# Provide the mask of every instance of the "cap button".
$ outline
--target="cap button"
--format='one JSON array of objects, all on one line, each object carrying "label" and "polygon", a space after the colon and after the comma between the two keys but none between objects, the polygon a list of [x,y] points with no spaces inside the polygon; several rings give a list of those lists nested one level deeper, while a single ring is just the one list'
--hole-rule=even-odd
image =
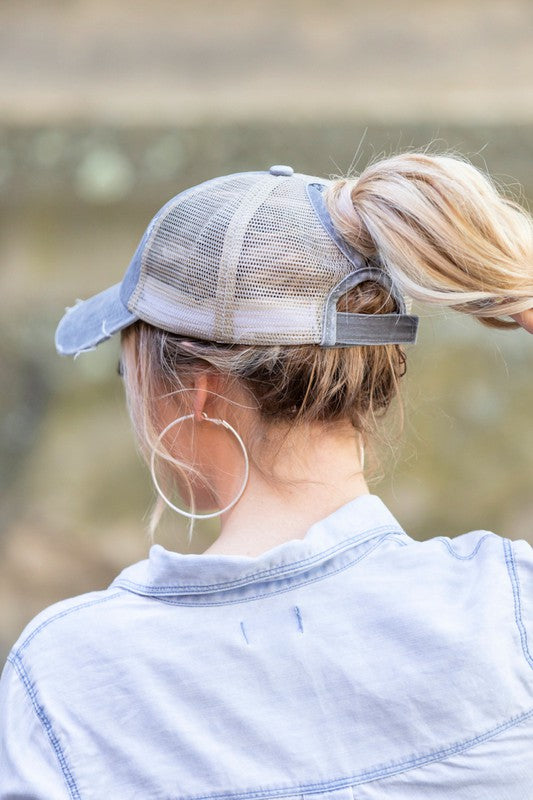
[{"label": "cap button", "polygon": [[271,175],[278,176],[291,176],[295,173],[292,167],[285,165],[272,165],[269,171]]}]

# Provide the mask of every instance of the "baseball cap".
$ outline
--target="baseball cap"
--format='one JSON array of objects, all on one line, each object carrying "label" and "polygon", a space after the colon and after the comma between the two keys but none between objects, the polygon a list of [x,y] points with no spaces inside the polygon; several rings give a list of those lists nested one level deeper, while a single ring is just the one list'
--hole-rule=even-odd
[{"label": "baseball cap", "polygon": [[[166,331],[214,342],[262,345],[317,344],[327,348],[364,344],[415,343],[419,318],[407,313],[407,302],[386,271],[354,250],[335,229],[321,193],[331,181],[295,172],[290,166],[276,165],[267,170],[232,174],[207,180],[176,195],[155,214],[144,233],[121,282],[67,309],[56,330],[55,343],[59,354],[71,355],[90,350],[139,319]],[[369,314],[337,312],[337,301],[346,291],[367,279],[383,285],[395,301],[395,313]]]}]

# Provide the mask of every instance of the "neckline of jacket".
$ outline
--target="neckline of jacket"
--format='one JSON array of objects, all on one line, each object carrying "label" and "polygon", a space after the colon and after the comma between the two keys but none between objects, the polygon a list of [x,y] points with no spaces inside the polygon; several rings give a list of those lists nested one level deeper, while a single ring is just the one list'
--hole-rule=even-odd
[{"label": "neckline of jacket", "polygon": [[291,539],[255,557],[217,554],[188,554],[171,551],[158,544],[151,545],[148,558],[125,568],[115,579],[109,588],[121,587],[140,595],[164,597],[215,593],[243,587],[253,583],[275,582],[319,568],[342,552],[356,548],[376,537],[394,534],[410,538],[381,499],[372,493],[354,498],[311,526],[302,539]]}]

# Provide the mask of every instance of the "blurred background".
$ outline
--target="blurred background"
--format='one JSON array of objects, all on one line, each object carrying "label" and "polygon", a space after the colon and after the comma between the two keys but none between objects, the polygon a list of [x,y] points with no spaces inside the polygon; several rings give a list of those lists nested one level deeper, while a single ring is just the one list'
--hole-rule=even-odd
[{"label": "blurred background", "polygon": [[[0,360],[2,387],[0,399],[0,657],[2,661],[22,628],[40,609],[61,598],[106,587],[123,567],[148,555],[147,516],[153,497],[149,474],[135,451],[117,372],[118,341],[112,340],[75,360],[56,356],[52,336],[65,307],[120,280],[150,218],[166,200],[188,186],[216,175],[286,163],[301,172],[327,176],[363,169],[370,159],[430,145],[432,151],[462,152],[525,205],[533,196],[533,6],[530,0],[372,0],[289,0],[208,2],[183,0],[19,0],[0,4]],[[490,331],[467,317],[421,307],[419,344],[409,347],[406,386],[407,424],[397,447],[382,452],[382,473],[371,483],[412,537],[449,536],[480,528],[533,542],[533,339],[523,331]],[[169,548],[188,552],[182,519],[166,517],[157,540]],[[202,552],[218,530],[204,523],[190,552]]]}]

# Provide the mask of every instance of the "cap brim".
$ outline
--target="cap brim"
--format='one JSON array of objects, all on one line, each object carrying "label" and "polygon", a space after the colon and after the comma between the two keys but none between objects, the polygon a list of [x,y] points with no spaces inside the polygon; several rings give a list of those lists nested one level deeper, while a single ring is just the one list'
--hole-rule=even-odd
[{"label": "cap brim", "polygon": [[55,345],[58,352],[63,355],[72,355],[95,348],[99,344],[108,339],[114,334],[136,321],[138,317],[129,311],[120,299],[121,284],[119,283],[85,301],[78,301],[75,306],[68,309],[58,325],[55,336]]}]

